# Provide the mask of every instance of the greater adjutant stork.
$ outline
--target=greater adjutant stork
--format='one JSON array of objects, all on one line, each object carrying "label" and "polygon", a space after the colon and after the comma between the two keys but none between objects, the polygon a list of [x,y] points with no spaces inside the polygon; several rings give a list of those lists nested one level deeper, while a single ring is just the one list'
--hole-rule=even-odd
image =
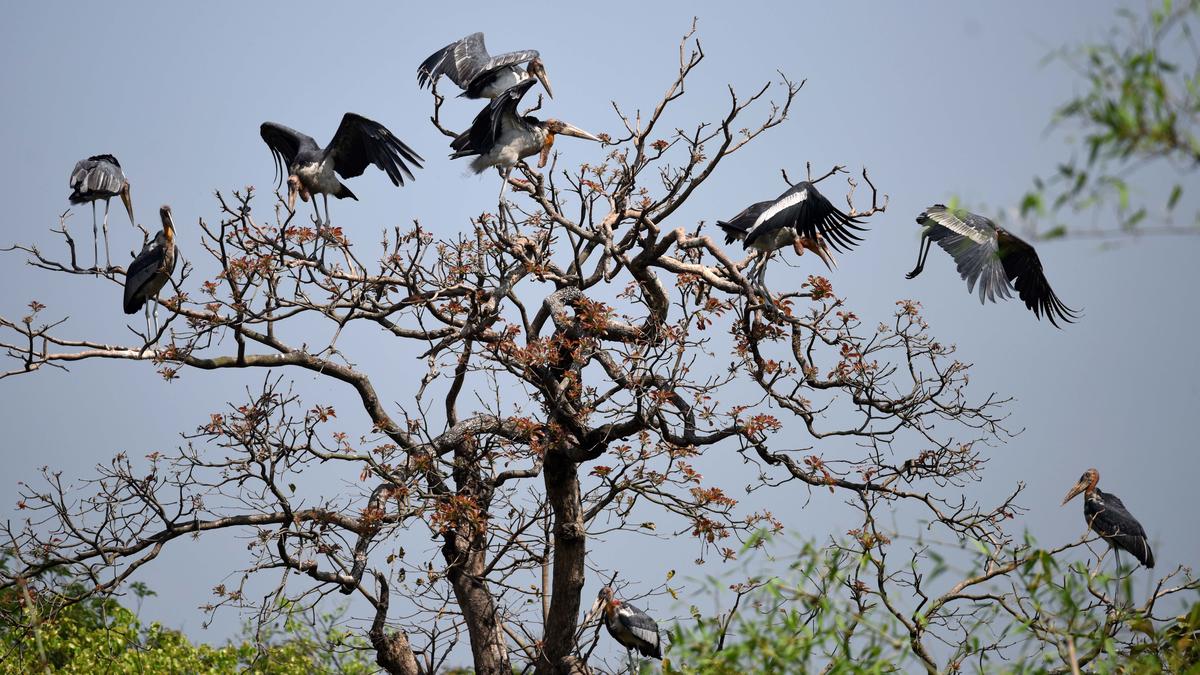
[{"label": "greater adjutant stork", "polygon": [[1154,568],[1154,557],[1145,532],[1141,524],[1133,517],[1119,498],[1114,495],[1101,491],[1098,487],[1099,473],[1095,468],[1090,468],[1082,475],[1077,483],[1067,494],[1062,503],[1064,505],[1080,493],[1084,494],[1084,514],[1088,527],[1102,537],[1112,547],[1117,558],[1117,567],[1120,567],[1119,550],[1124,550],[1130,553],[1142,564],[1148,568]]},{"label": "greater adjutant stork", "polygon": [[114,196],[120,197],[128,213],[131,225],[135,225],[130,189],[130,185],[116,157],[110,154],[93,155],[77,162],[70,176],[69,185],[72,191],[68,199],[71,204],[91,203],[93,215],[94,253],[94,267],[98,268],[98,244],[99,236],[96,219],[96,201],[104,200],[105,205],[103,224],[103,233],[106,255],[106,266],[111,268],[107,226],[109,203]]},{"label": "greater adjutant stork", "polygon": [[[526,50],[491,56],[486,50],[483,32],[477,32],[444,47],[430,56],[417,69],[417,79],[420,87],[431,85],[444,74],[464,91],[460,96],[473,99],[496,97],[511,87],[526,80],[538,79],[552,99],[553,93],[545,68],[537,50]],[[521,70],[520,65],[527,63],[527,67]]]},{"label": "greater adjutant stork", "polygon": [[589,624],[599,613],[610,635],[620,644],[628,650],[632,664],[632,652],[637,649],[643,656],[662,659],[660,636],[656,622],[644,612],[630,604],[616,598],[613,589],[608,585],[601,589],[584,622]]},{"label": "greater adjutant stork", "polygon": [[294,211],[296,196],[307,202],[311,197],[318,222],[322,222],[314,195],[322,195],[325,208],[325,225],[329,224],[328,197],[358,199],[336,176],[348,179],[362,174],[368,165],[372,164],[384,171],[396,186],[402,186],[406,177],[413,180],[410,164],[420,169],[422,158],[381,124],[354,113],[346,113],[328,146],[322,149],[312,137],[277,123],[265,121],[260,128],[260,134],[271,151],[276,164],[277,181],[287,175],[289,210]]},{"label": "greater adjutant stork", "polygon": [[839,210],[808,181],[801,181],[773,200],[754,203],[728,221],[716,221],[725,233],[727,245],[742,239],[744,249],[754,248],[759,254],[752,263],[754,270],[751,275],[761,287],[765,284],[766,261],[775,251],[791,244],[798,255],[805,249],[813,251],[831,269],[837,266],[829,248],[844,253],[862,240],[854,233],[864,231],[860,220]]},{"label": "greater adjutant stork", "polygon": [[[168,205],[163,205],[159,210],[163,228],[143,249],[131,263],[126,274],[123,305],[125,314],[133,314],[144,307],[146,316],[147,340],[158,333],[158,314],[157,295],[170,278],[174,270],[177,257],[175,242],[175,231],[171,209]],[[154,330],[150,331],[150,304],[153,304]]]},{"label": "greater adjutant stork", "polygon": [[905,278],[912,279],[922,272],[931,245],[934,241],[954,259],[960,274],[967,282],[970,293],[978,282],[980,302],[1011,298],[1011,287],[1039,320],[1044,314],[1053,326],[1058,327],[1058,319],[1072,324],[1080,315],[1062,303],[1053,291],[1044,274],[1041,262],[1034,248],[1022,239],[998,226],[987,217],[937,204],[927,208],[915,221],[923,226],[917,265]]},{"label": "greater adjutant stork", "polygon": [[512,168],[525,157],[540,153],[539,168],[545,166],[556,136],[560,134],[601,142],[600,138],[569,124],[556,119],[541,120],[535,117],[519,115],[517,108],[522,97],[534,85],[534,80],[524,80],[494,98],[476,117],[471,126],[452,141],[452,159],[476,155],[470,166],[476,174],[492,166],[497,167],[505,178],[500,193],[502,197]]}]

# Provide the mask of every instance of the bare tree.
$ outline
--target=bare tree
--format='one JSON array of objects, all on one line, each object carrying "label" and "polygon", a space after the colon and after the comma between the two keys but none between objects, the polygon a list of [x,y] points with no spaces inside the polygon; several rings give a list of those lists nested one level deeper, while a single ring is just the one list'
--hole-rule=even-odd
[{"label": "bare tree", "polygon": [[[246,394],[197,423],[175,452],[135,461],[121,454],[80,485],[51,470],[25,487],[20,507],[28,517],[3,528],[17,565],[0,573],[0,588],[28,586],[61,604],[81,600],[42,580],[51,569],[90,579],[87,593],[110,593],[178,540],[235,530],[251,537],[238,585],[219,586],[209,613],[226,606],[253,610],[265,622],[285,607],[309,607],[328,594],[358,594],[374,608],[374,620],[361,627],[388,673],[435,673],[465,638],[476,672],[585,673],[595,634],[579,624],[590,537],[652,537],[659,526],[694,535],[702,558],[733,559],[739,543],[785,526],[774,514],[742,510],[730,489],[823,490],[847,496],[863,513],[854,531],[862,551],[878,551],[887,537],[875,524],[879,508],[907,504],[951,540],[980,542],[996,555],[989,576],[1013,570],[1003,524],[1017,509],[1014,496],[992,507],[966,499],[963,487],[980,478],[986,444],[1005,439],[1003,398],[967,394],[967,365],[928,333],[916,302],[901,300],[885,321],[860,320],[820,275],[777,276],[769,299],[742,274],[750,259],[713,241],[703,223],[686,227],[671,218],[714,175],[720,163],[787,119],[805,84],[785,78],[742,97],[732,89],[720,118],[683,129],[664,125],[706,55],[690,31],[680,43],[678,74],[648,113],[613,107],[622,132],[609,137],[603,163],[540,171],[522,164],[510,182],[514,199],[479,217],[459,236],[438,240],[420,224],[388,231],[370,256],[341,229],[303,222],[280,201],[260,212],[254,189],[216,195],[218,217],[199,220],[204,242],[159,301],[167,316],[159,333],[122,346],[77,337],[36,300],[26,318],[0,318],[10,377],[102,358],[150,362],[169,380],[193,370],[246,370]],[[363,326],[383,331],[424,373],[404,403],[382,401],[375,383],[394,374],[339,347],[339,335]],[[353,390],[369,424],[344,431],[332,406],[300,398],[286,378],[299,370]],[[895,572],[879,554],[875,570],[878,599],[888,602],[887,587],[906,588],[932,616],[967,596],[975,581],[930,601],[917,571]],[[53,229],[65,248],[54,254],[33,245],[14,246],[30,263],[54,274],[85,276],[65,220]],[[336,495],[314,496],[295,486],[316,467],[346,467],[361,483]],[[848,211],[869,220],[887,207],[864,170],[845,180]],[[712,482],[695,470],[695,458],[707,452],[739,457],[747,473]],[[954,630],[945,622],[910,624],[912,647],[933,672],[939,657],[928,642]],[[398,547],[399,534],[425,533],[439,544],[431,556]],[[837,166],[822,177],[830,192],[844,170]],[[728,369],[710,365],[725,352],[734,355]],[[266,579],[271,591],[253,594],[251,581]],[[123,269],[97,281],[120,284]]]}]

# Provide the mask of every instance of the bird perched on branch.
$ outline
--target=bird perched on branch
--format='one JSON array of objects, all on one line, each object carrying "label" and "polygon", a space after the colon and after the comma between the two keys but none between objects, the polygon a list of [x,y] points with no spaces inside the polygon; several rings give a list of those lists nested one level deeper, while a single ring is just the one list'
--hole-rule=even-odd
[{"label": "bird perched on branch", "polygon": [[494,98],[476,117],[470,127],[452,141],[452,159],[475,156],[470,167],[477,174],[489,167],[497,167],[505,178],[500,193],[502,197],[512,168],[525,157],[540,153],[539,167],[545,166],[556,135],[566,135],[601,142],[600,138],[560,120],[550,119],[544,121],[532,116],[518,115],[518,105],[523,96],[534,85],[534,80],[524,80]]},{"label": "bird perched on branch", "polygon": [[1098,487],[1099,473],[1095,468],[1089,468],[1061,502],[1063,506],[1080,493],[1084,494],[1084,514],[1088,527],[1099,535],[1112,547],[1117,558],[1117,567],[1120,567],[1119,550],[1124,550],[1132,554],[1140,563],[1148,568],[1154,568],[1154,557],[1145,532],[1141,524],[1133,517],[1119,498],[1114,495],[1101,491]]},{"label": "bird perched on branch", "polygon": [[294,212],[296,196],[307,202],[312,197],[317,221],[322,222],[314,195],[322,195],[325,208],[325,225],[329,224],[328,196],[358,200],[352,191],[338,180],[337,175],[345,179],[360,176],[370,164],[385,172],[395,186],[403,186],[405,178],[413,180],[410,165],[420,169],[422,158],[381,124],[354,113],[346,113],[328,146],[322,149],[313,138],[281,124],[266,122],[261,125],[260,134],[269,148],[276,163],[276,185],[285,175],[288,188],[288,209]]},{"label": "bird perched on branch", "polygon": [[759,254],[752,263],[753,270],[747,273],[762,287],[765,283],[766,263],[774,251],[791,245],[799,256],[806,249],[812,251],[831,269],[836,268],[836,261],[829,249],[844,253],[862,241],[855,233],[864,231],[861,220],[840,211],[811,182],[803,181],[791,187],[775,199],[752,204],[728,221],[717,221],[717,225],[725,232],[727,245],[741,239],[744,249],[755,249]]},{"label": "bird perched on branch", "polygon": [[[420,87],[430,86],[444,74],[464,91],[460,96],[472,99],[496,97],[511,87],[527,80],[536,79],[541,82],[547,93],[553,99],[553,92],[543,63],[537,50],[526,50],[491,56],[486,50],[483,32],[476,32],[439,50],[426,59],[417,69],[417,79]],[[528,63],[527,67],[521,70],[520,65]]]},{"label": "bird perched on branch", "polygon": [[606,586],[601,589],[584,622],[589,624],[599,613],[605,626],[612,637],[630,652],[630,661],[632,661],[632,652],[637,649],[643,656],[662,659],[660,637],[657,624],[649,615],[630,604],[616,598],[612,586]]},{"label": "bird perched on branch", "polygon": [[1043,315],[1057,328],[1059,320],[1072,324],[1080,315],[1059,300],[1045,277],[1040,259],[1032,246],[985,217],[959,209],[950,208],[936,203],[921,213],[915,221],[923,226],[917,266],[905,277],[911,280],[922,272],[931,245],[934,241],[954,259],[961,277],[967,281],[969,293],[978,282],[980,303],[1010,298],[1013,287],[1024,304],[1040,319]]},{"label": "bird perched on branch", "polygon": [[96,201],[104,200],[105,205],[103,223],[103,234],[106,256],[106,267],[111,267],[107,225],[110,199],[116,196],[120,197],[127,211],[131,224],[136,226],[131,198],[130,185],[116,157],[110,154],[102,154],[89,157],[76,163],[69,180],[69,186],[72,191],[68,199],[71,204],[91,203],[93,215],[94,253],[94,268],[98,268],[98,244],[99,236],[96,219]]},{"label": "bird perched on branch", "polygon": [[[176,265],[177,253],[175,242],[175,230],[170,206],[164,205],[159,209],[163,228],[143,249],[131,263],[126,274],[123,305],[125,314],[133,314],[144,307],[146,318],[147,340],[158,333],[158,308],[157,297],[160,291],[170,278]],[[150,322],[151,311],[149,303],[153,305],[154,329],[151,333]]]}]

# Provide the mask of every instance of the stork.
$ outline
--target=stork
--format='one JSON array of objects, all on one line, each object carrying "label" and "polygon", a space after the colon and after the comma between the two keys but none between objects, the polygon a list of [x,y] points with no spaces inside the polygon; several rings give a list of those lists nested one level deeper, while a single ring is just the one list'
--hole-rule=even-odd
[{"label": "stork", "polygon": [[[420,87],[432,85],[444,74],[463,90],[461,97],[472,99],[496,97],[511,87],[526,80],[536,79],[541,82],[548,95],[553,99],[553,92],[543,63],[537,50],[526,50],[491,56],[486,50],[483,32],[476,32],[439,50],[426,59],[417,69],[417,79]],[[518,66],[528,63],[524,71]]]},{"label": "stork", "polygon": [[1154,557],[1145,532],[1141,524],[1133,517],[1119,498],[1114,495],[1101,491],[1098,487],[1099,473],[1095,468],[1089,468],[1062,501],[1062,506],[1081,493],[1084,493],[1084,515],[1088,527],[1102,537],[1112,548],[1116,557],[1118,571],[1120,567],[1119,550],[1124,550],[1130,553],[1143,565],[1148,568],[1154,568]]},{"label": "stork", "polygon": [[476,117],[471,126],[452,141],[452,159],[476,156],[470,165],[472,172],[479,173],[490,167],[497,167],[504,177],[500,194],[502,198],[513,167],[525,157],[540,153],[539,168],[545,166],[556,135],[566,135],[601,142],[600,138],[569,124],[556,119],[541,120],[535,117],[519,115],[517,109],[520,100],[533,85],[535,80],[524,80],[494,98]]},{"label": "stork", "polygon": [[[174,270],[177,258],[177,252],[175,244],[175,230],[170,206],[164,205],[159,209],[163,228],[143,249],[130,264],[125,278],[123,307],[126,314],[133,314],[144,307],[148,340],[159,332],[157,295],[170,278]],[[153,304],[154,331],[150,330],[151,312],[149,304]]]},{"label": "stork", "polygon": [[585,619],[585,624],[589,623],[599,614],[610,635],[627,650],[631,666],[633,662],[633,651],[636,650],[644,656],[662,660],[661,643],[657,624],[649,615],[630,604],[616,598],[612,586],[605,586],[600,591]]},{"label": "stork", "polygon": [[106,256],[106,267],[111,267],[107,225],[110,199],[119,195],[128,213],[131,225],[135,225],[129,182],[124,174],[116,157],[110,154],[101,154],[89,157],[76,163],[69,180],[69,186],[72,191],[68,199],[71,204],[91,203],[93,215],[94,257],[94,269],[98,269],[98,235],[96,217],[96,201],[104,200],[105,205],[103,223],[103,234]]},{"label": "stork", "polygon": [[352,191],[338,180],[337,175],[345,179],[360,176],[371,163],[384,171],[396,186],[402,186],[406,177],[413,180],[410,164],[420,169],[422,158],[379,123],[354,113],[346,113],[328,146],[322,149],[313,138],[281,124],[266,122],[260,126],[260,135],[271,151],[276,166],[277,182],[285,176],[288,189],[288,209],[294,212],[296,196],[307,202],[311,197],[318,224],[322,222],[314,195],[322,195],[325,208],[325,225],[330,225],[328,196],[358,200]]},{"label": "stork", "polygon": [[911,280],[922,272],[931,245],[934,241],[954,259],[961,277],[967,281],[969,293],[978,282],[980,303],[1010,298],[1012,288],[1039,320],[1044,314],[1053,326],[1059,329],[1058,320],[1072,323],[1081,316],[1059,300],[1045,277],[1040,259],[1032,246],[985,217],[959,209],[949,208],[941,204],[934,204],[921,213],[915,221],[923,226],[917,266],[905,277]]},{"label": "stork", "polygon": [[728,221],[717,221],[717,225],[725,232],[727,245],[741,239],[744,249],[754,248],[758,254],[752,263],[754,271],[749,274],[760,287],[765,286],[766,262],[776,250],[792,245],[799,256],[806,249],[814,252],[831,270],[837,266],[829,248],[843,253],[858,244],[862,239],[854,233],[865,231],[859,218],[848,215],[838,209],[808,181],[802,181],[791,187],[775,199],[752,204]]}]

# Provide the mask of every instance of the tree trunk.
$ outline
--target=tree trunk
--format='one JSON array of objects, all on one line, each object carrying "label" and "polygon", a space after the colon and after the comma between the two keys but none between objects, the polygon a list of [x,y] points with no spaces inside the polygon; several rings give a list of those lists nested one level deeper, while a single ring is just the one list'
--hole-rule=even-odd
[{"label": "tree trunk", "polygon": [[586,538],[577,468],[577,464],[569,459],[560,447],[548,451],[543,468],[544,483],[554,519],[553,569],[551,602],[545,627],[543,651],[535,671],[540,675],[566,675],[580,672],[581,665],[572,655],[585,575]]},{"label": "tree trunk", "polygon": [[468,538],[450,530],[444,536],[443,554],[448,564],[448,579],[451,584],[458,605],[468,629],[475,670],[480,675],[511,675],[512,671],[505,640],[498,622],[493,598],[483,579],[485,567],[485,538],[481,533]]}]

